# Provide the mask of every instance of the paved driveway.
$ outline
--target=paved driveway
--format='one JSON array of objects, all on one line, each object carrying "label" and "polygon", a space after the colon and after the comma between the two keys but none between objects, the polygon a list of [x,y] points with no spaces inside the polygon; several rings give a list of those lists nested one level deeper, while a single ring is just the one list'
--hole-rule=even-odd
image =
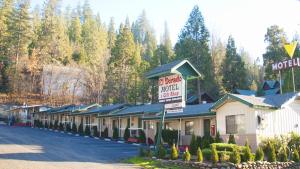
[{"label": "paved driveway", "polygon": [[44,169],[53,168],[74,168],[79,169],[86,168],[90,169],[95,168],[108,169],[115,168],[113,169],[130,168],[138,168],[131,165],[120,163],[122,159],[136,155],[138,151],[138,147],[131,145],[105,141],[92,138],[77,137],[75,136],[57,132],[23,127],[11,127],[0,125],[0,168],[7,169],[11,168],[15,169],[38,168]]}]

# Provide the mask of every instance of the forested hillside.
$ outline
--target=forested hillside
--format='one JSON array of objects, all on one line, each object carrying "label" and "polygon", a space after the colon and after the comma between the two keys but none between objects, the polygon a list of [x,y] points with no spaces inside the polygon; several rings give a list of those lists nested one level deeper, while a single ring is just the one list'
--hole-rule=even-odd
[{"label": "forested hillside", "polygon": [[[42,8],[31,8],[30,0],[0,0],[0,61],[1,71],[0,88],[2,95],[6,95],[11,101],[28,102],[33,98],[41,102],[50,104],[83,103],[97,102],[103,104],[122,102],[131,103],[155,101],[157,93],[157,82],[150,81],[144,78],[144,73],[157,66],[179,59],[187,59],[191,61],[204,77],[200,81],[200,90],[208,93],[215,98],[218,98],[227,92],[232,92],[236,89],[248,89],[257,90],[264,78],[264,69],[259,64],[259,59],[253,60],[244,49],[237,49],[233,36],[228,37],[228,41],[224,42],[218,37],[208,31],[198,5],[193,8],[186,23],[178,37],[178,41],[172,44],[169,33],[169,29],[166,21],[165,30],[158,41],[155,31],[148,20],[146,11],[141,11],[139,18],[124,18],[124,22],[119,25],[115,24],[113,15],[109,23],[104,23],[99,14],[92,11],[87,0],[83,5],[72,8],[60,9],[60,1],[54,0],[46,0]],[[278,26],[272,26],[267,29],[265,38],[268,46],[263,57],[266,79],[277,79],[276,74],[270,73],[270,64],[274,61],[287,57],[282,48],[285,38],[284,31]],[[52,76],[53,72],[44,73],[48,66],[67,67],[73,75],[66,74],[65,76],[80,77],[69,82],[65,82],[55,95],[48,81],[43,76]],[[189,92],[197,94],[197,80],[189,82]],[[75,96],[75,90],[79,90],[77,84],[81,86],[80,89],[85,91],[79,97]],[[283,78],[290,79],[289,73],[285,73]],[[288,82],[285,91],[291,90]],[[300,56],[299,47],[295,55]],[[60,74],[60,70],[56,68],[56,74]],[[300,79],[296,78],[297,84],[299,84]],[[298,70],[295,74],[300,74]]]}]

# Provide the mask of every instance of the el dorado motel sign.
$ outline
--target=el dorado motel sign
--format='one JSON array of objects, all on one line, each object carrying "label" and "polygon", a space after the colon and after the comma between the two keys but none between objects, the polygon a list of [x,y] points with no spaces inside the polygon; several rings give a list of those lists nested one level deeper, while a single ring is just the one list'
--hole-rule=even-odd
[{"label": "el dorado motel sign", "polygon": [[175,75],[164,76],[166,77],[160,77],[158,82],[159,84],[159,89],[158,94],[160,103],[164,103],[164,107],[166,112],[169,113],[183,112],[182,108],[185,106],[184,96],[185,90],[185,82],[181,75],[177,74],[173,74]]}]

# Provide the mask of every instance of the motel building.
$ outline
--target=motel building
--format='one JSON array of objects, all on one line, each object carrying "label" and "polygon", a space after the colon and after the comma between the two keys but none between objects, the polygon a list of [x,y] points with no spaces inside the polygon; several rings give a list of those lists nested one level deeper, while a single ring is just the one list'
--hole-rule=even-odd
[{"label": "motel building", "polygon": [[[251,147],[255,149],[263,138],[277,136],[294,132],[300,134],[300,93],[295,92],[282,94],[278,94],[278,81],[266,82],[263,89],[268,95],[261,97],[256,97],[253,92],[241,90],[237,90],[237,94],[228,93],[214,103],[208,95],[202,95],[209,99],[196,103],[195,95],[189,98],[185,88],[182,95],[185,97],[186,104],[181,111],[175,112],[167,112],[164,121],[163,128],[177,131],[178,135],[179,145],[189,145],[193,133],[197,136],[210,136],[215,137],[217,130],[226,143],[230,134],[234,134],[237,143],[243,145],[248,138]],[[153,143],[162,114],[165,106],[161,103],[151,103],[153,104],[134,105],[124,104],[102,105],[82,105],[78,106],[74,105],[64,106],[43,111],[37,113],[35,117],[43,121],[47,120],[53,123],[54,121],[76,123],[77,128],[80,124],[84,124],[84,130],[87,125],[92,129],[96,127],[100,137],[106,137],[111,138],[113,135],[113,131],[116,127],[119,134],[119,138],[122,139],[126,128],[130,130],[130,137],[135,138],[139,136],[139,131],[144,130],[146,137],[146,143]],[[189,79],[200,75],[193,67],[190,62],[184,60],[182,61],[175,61],[158,67],[149,72],[146,76],[151,79],[157,82],[158,78],[164,74],[175,74],[179,72],[183,76],[182,80],[188,83]],[[104,131],[107,131],[107,136],[104,135]],[[189,103],[195,103],[191,105]]]}]

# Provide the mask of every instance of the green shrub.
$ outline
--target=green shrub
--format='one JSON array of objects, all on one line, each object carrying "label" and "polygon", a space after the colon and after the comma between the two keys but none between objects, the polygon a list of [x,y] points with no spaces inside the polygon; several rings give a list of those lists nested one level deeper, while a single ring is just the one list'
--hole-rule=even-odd
[{"label": "green shrub", "polygon": [[203,149],[202,148],[202,153],[205,160],[211,160],[212,154],[211,149],[207,148]]},{"label": "green shrub", "polygon": [[[162,140],[167,143],[168,143],[168,144],[170,147],[174,144],[172,143],[177,144],[178,134],[178,130],[163,129],[162,132]],[[157,135],[155,138],[155,142],[157,137]]]},{"label": "green shrub", "polygon": [[224,152],[220,152],[219,154],[220,158],[220,161],[223,163],[228,162],[230,159],[230,155],[228,153]]},{"label": "green shrub", "polygon": [[118,127],[117,129],[116,126],[113,130],[113,139],[118,139],[119,135]]},{"label": "green shrub", "polygon": [[196,137],[193,133],[192,136],[192,138],[190,144],[190,152],[192,155],[196,155],[197,151],[197,146],[198,148]]},{"label": "green shrub", "polygon": [[98,134],[97,126],[93,126],[93,136],[95,137],[99,137],[99,132]]},{"label": "green shrub", "polygon": [[300,147],[300,135],[294,132],[292,132],[291,135],[290,139],[288,143],[289,147],[294,147],[292,146],[299,147]]},{"label": "green shrub", "polygon": [[108,136],[108,128],[106,127],[103,132],[103,135],[101,135],[102,137],[107,138]]},{"label": "green shrub", "polygon": [[64,129],[64,127],[62,123],[60,123],[59,126],[59,130],[63,131]]},{"label": "green shrub", "polygon": [[218,163],[219,159],[218,153],[215,145],[212,145],[211,148],[211,154],[212,152],[211,156],[212,154],[211,159],[214,164]]},{"label": "green shrub", "polygon": [[77,127],[75,123],[73,123],[72,126],[72,131],[73,133],[77,133]]},{"label": "green shrub", "polygon": [[206,148],[210,148],[210,144],[212,144],[214,140],[213,139],[213,138],[208,136],[204,136],[202,139],[202,149]]},{"label": "green shrub", "polygon": [[199,146],[197,152],[197,162],[203,162],[203,155],[201,150]]},{"label": "green shrub", "polygon": [[83,128],[83,124],[81,123],[78,128],[78,133],[81,135],[85,134],[84,133]]},{"label": "green shrub", "polygon": [[246,147],[244,146],[239,146],[235,144],[221,143],[214,143],[210,145],[215,145],[218,152],[219,151],[227,151],[232,152],[234,148],[238,148],[240,152],[241,151],[244,151]]},{"label": "green shrub", "polygon": [[215,139],[215,143],[223,143],[223,140],[220,136],[220,135],[219,131],[217,131]]},{"label": "green shrub", "polygon": [[241,160],[241,158],[239,150],[236,148],[234,148],[232,153],[230,157],[230,162],[234,163],[235,164],[240,164]]},{"label": "green shrub", "polygon": [[146,153],[143,147],[140,147],[139,150],[139,156],[141,157],[145,157],[146,155]]},{"label": "green shrub", "polygon": [[174,143],[171,149],[171,159],[173,160],[177,160],[178,158],[178,151]]},{"label": "green shrub", "polygon": [[252,156],[251,150],[249,145],[248,142],[249,141],[246,141],[244,153],[243,157],[243,161],[248,162],[249,161],[253,161]]},{"label": "green shrub", "polygon": [[288,161],[288,157],[286,148],[282,147],[279,152],[278,155],[279,159],[278,157],[279,161],[283,162],[287,162]]},{"label": "green shrub", "polygon": [[59,121],[55,120],[54,127],[55,130],[59,130],[58,129],[59,125],[58,127],[58,122]]},{"label": "green shrub", "polygon": [[229,137],[228,143],[231,144],[236,144],[235,138],[234,135],[230,134]]},{"label": "green shrub", "polygon": [[46,128],[50,127],[48,126],[48,122],[46,120],[45,124],[45,128]]},{"label": "green shrub", "polygon": [[125,141],[128,141],[128,139],[130,136],[130,131],[128,127],[127,127],[124,132],[124,136],[123,137]]},{"label": "green shrub", "polygon": [[185,151],[183,154],[183,160],[187,162],[189,162],[191,158],[191,155],[187,147]]},{"label": "green shrub", "polygon": [[70,123],[67,123],[66,126],[66,130],[67,132],[71,132],[71,128]]},{"label": "green shrub", "polygon": [[144,130],[140,129],[142,130],[139,130],[139,142],[141,143],[145,143],[146,142],[146,138]]},{"label": "green shrub", "polygon": [[299,154],[296,148],[295,148],[292,155],[292,160],[295,162],[300,162],[300,159]]},{"label": "green shrub", "polygon": [[86,136],[90,136],[91,135],[90,126],[86,125],[85,128],[84,133]]},{"label": "green shrub", "polygon": [[270,142],[268,143],[267,152],[267,157],[269,162],[275,162],[276,160],[276,154],[274,145]]},{"label": "green shrub", "polygon": [[261,147],[258,147],[256,151],[255,157],[255,161],[263,161],[264,159],[264,153]]},{"label": "green shrub", "polygon": [[158,147],[158,149],[157,158],[161,159],[165,158],[166,155],[166,151],[162,144],[161,143]]},{"label": "green shrub", "polygon": [[53,129],[53,123],[51,121],[49,127],[51,129]]}]

